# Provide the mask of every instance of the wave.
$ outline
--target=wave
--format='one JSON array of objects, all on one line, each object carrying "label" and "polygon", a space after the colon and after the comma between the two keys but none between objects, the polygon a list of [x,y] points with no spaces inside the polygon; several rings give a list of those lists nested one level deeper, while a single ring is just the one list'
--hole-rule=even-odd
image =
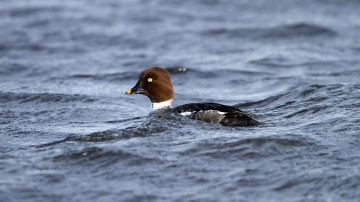
[{"label": "wave", "polygon": [[152,162],[150,163],[156,162],[154,163],[161,161],[157,158],[151,157],[144,155],[137,154],[130,151],[126,151],[126,149],[116,148],[106,148],[99,146],[91,146],[80,149],[76,150],[67,151],[63,154],[57,155],[52,158],[54,162],[65,162],[74,165],[85,164],[89,163],[94,166],[94,161],[96,161],[97,168],[98,167],[113,166],[120,160],[123,164],[126,160],[128,165],[142,165]]},{"label": "wave", "polygon": [[35,147],[46,147],[68,142],[104,142],[114,140],[119,140],[140,137],[148,137],[153,135],[157,135],[163,132],[183,127],[185,125],[191,123],[192,120],[188,118],[175,115],[168,113],[160,113],[162,114],[152,113],[145,117],[138,117],[115,121],[109,121],[105,123],[116,123],[133,122],[137,122],[141,121],[140,125],[131,126],[126,128],[101,131],[83,135],[70,135],[63,139],[39,145],[35,145]]},{"label": "wave", "polygon": [[201,33],[203,35],[212,35],[210,36],[225,35],[230,37],[253,38],[277,39],[285,38],[302,37],[318,37],[316,36],[332,37],[338,35],[335,31],[327,27],[322,26],[308,23],[295,23],[297,24],[283,25],[275,27],[263,28],[220,28],[208,30]]},{"label": "wave", "polygon": [[269,126],[275,125],[279,127],[291,127],[295,125],[304,129],[308,129],[316,132],[322,128],[331,128],[335,127],[339,130],[347,130],[356,127],[355,118],[359,116],[359,104],[353,101],[360,99],[359,89],[358,85],[344,85],[338,84],[320,85],[314,84],[301,87],[293,88],[286,92],[278,95],[269,97],[258,101],[235,104],[235,107],[241,108],[255,109],[253,113],[258,115],[261,117],[261,121],[265,123]]},{"label": "wave", "polygon": [[190,152],[192,156],[193,155],[204,156],[214,158],[218,158],[222,159],[227,158],[246,159],[249,158],[251,159],[264,158],[287,152],[293,151],[295,147],[310,147],[316,145],[317,141],[311,138],[305,136],[286,134],[279,136],[253,137],[246,138],[240,138],[240,140],[236,140],[230,141],[224,143],[220,142],[215,142],[203,141],[196,144],[186,150],[181,152],[184,155],[189,155]]},{"label": "wave", "polygon": [[17,102],[21,103],[34,102],[74,102],[78,101],[85,102],[93,102],[97,100],[98,99],[94,98],[85,95],[75,94],[63,94],[43,93],[20,93],[6,92],[0,91],[0,102]]}]

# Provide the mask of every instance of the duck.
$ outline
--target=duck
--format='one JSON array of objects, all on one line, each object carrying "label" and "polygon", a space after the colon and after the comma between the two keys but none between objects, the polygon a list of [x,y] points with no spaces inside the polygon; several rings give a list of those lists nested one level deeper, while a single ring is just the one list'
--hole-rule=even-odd
[{"label": "duck", "polygon": [[135,85],[129,90],[124,93],[128,95],[139,94],[144,95],[148,97],[152,103],[151,111],[169,111],[174,114],[188,117],[192,119],[199,120],[214,124],[220,124],[224,126],[236,127],[253,126],[259,125],[259,122],[254,119],[250,113],[242,111],[236,107],[215,103],[210,102],[194,103],[190,103],[174,107],[171,106],[175,95],[169,72],[166,69],[158,67],[149,67],[141,73]]}]

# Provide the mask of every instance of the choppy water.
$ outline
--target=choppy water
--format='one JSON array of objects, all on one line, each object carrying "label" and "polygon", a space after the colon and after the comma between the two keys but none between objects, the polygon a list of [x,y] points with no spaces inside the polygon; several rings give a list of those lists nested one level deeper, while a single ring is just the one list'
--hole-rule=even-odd
[{"label": "choppy water", "polygon": [[[273,1],[219,1],[215,0],[173,1],[110,0],[106,1],[1,0],[0,12],[0,201],[222,201],[360,201],[360,2],[355,0]],[[265,125],[249,128],[228,128],[172,116],[148,117],[149,101],[143,96],[127,96],[123,93],[135,84],[138,75],[145,67],[155,65],[170,68],[176,92],[176,105],[192,102],[216,102],[236,106],[254,114]],[[186,67],[187,71],[179,71],[175,67]]]}]

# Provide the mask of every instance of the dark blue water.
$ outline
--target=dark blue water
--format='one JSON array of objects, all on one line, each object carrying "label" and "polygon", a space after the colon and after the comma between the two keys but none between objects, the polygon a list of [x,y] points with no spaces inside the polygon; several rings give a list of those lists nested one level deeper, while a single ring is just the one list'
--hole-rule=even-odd
[{"label": "dark blue water", "polygon": [[[225,1],[211,0],[181,1],[110,0],[104,1],[2,0],[0,6],[0,201],[267,201],[360,201],[360,2],[355,0],[342,1],[338,0]],[[196,102],[216,102],[235,106],[252,114],[265,125],[247,128],[229,128],[173,116],[149,117],[150,102],[145,96],[126,96],[124,92],[134,85],[140,72],[147,67],[155,65],[168,68],[171,73],[176,93],[174,105]],[[186,71],[181,71],[176,67],[186,67]]]}]

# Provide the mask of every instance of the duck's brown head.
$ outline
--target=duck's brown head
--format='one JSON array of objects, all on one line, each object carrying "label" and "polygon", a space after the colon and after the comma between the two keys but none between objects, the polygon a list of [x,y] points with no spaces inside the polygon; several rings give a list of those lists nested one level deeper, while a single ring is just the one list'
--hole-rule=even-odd
[{"label": "duck's brown head", "polygon": [[169,101],[171,102],[174,96],[174,92],[171,81],[169,73],[164,69],[157,67],[151,67],[146,69],[141,73],[137,83],[132,89],[127,91],[126,94],[142,94],[149,97],[152,103],[160,103],[164,102]]}]

